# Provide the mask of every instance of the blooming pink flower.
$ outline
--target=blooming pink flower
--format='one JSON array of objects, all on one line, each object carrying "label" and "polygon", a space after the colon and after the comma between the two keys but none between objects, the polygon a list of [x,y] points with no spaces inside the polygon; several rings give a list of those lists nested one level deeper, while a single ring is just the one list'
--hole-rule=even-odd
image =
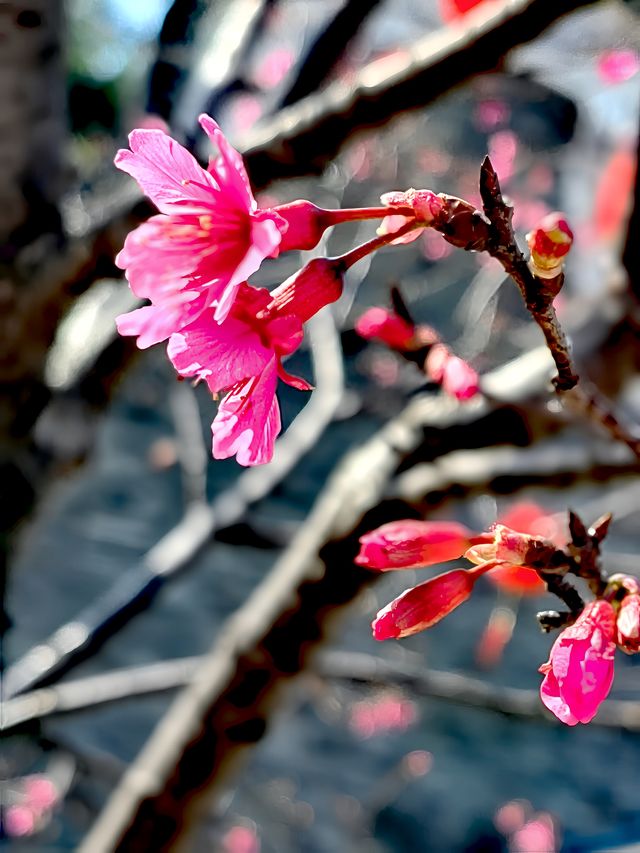
[{"label": "blooming pink flower", "polygon": [[609,693],[614,675],[614,662],[616,623],[615,613],[611,604],[604,600],[596,600],[587,604],[575,624],[562,631],[551,649],[549,661],[541,666],[540,670],[545,676],[540,689],[542,702],[560,720],[566,724],[588,723],[597,713],[599,706]]},{"label": "blooming pink flower", "polygon": [[264,464],[272,459],[275,440],[281,428],[280,412],[275,393],[278,378],[301,390],[310,390],[308,382],[284,372],[282,357],[292,353],[303,340],[302,324],[321,307],[338,298],[342,285],[342,277],[335,264],[326,259],[315,259],[270,294],[266,289],[241,284],[235,301],[227,318],[220,325],[213,322],[213,309],[206,310],[193,322],[170,336],[167,354],[180,375],[204,380],[213,393],[228,392],[212,424],[213,456],[219,459],[235,455],[241,465]]},{"label": "blooming pink flower", "polygon": [[241,156],[227,141],[215,121],[203,114],[199,122],[219,152],[207,170],[202,169],[192,155],[160,129],[136,129],[129,136],[131,150],[119,150],[115,160],[116,166],[134,177],[160,212],[129,234],[115,262],[125,271],[132,290],[138,297],[150,299],[152,304],[117,318],[118,331],[124,335],[138,335],[138,346],[144,348],[160,341],[192,322],[207,308],[215,306],[214,318],[218,323],[227,316],[240,284],[256,271],[264,259],[277,253],[286,222],[273,211],[259,210],[251,191]]},{"label": "blooming pink flower", "polygon": [[354,562],[365,567],[384,571],[432,565],[460,557],[471,544],[473,533],[462,524],[451,521],[426,521],[408,519],[385,524],[378,528],[360,537],[361,549]]},{"label": "blooming pink flower", "polygon": [[434,625],[468,599],[472,592],[476,579],[488,568],[481,566],[468,570],[456,569],[434,577],[421,584],[406,590],[379,612],[372,624],[374,639],[381,640],[410,636]]},{"label": "blooming pink flower", "polygon": [[415,327],[390,309],[379,307],[373,307],[368,309],[360,316],[355,325],[355,332],[366,340],[378,340],[395,350],[401,351],[408,351],[415,347]]}]

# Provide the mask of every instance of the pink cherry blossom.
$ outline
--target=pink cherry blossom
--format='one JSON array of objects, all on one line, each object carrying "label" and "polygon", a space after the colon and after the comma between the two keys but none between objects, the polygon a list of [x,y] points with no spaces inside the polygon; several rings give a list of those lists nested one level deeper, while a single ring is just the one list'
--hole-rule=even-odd
[{"label": "pink cherry blossom", "polygon": [[604,600],[596,600],[587,604],[575,624],[562,631],[551,649],[549,661],[541,666],[540,670],[545,676],[540,689],[542,702],[560,720],[570,726],[591,721],[609,692],[613,681],[616,623],[615,611],[610,603]]},{"label": "pink cherry blossom", "polygon": [[122,335],[138,335],[138,346],[144,348],[160,341],[197,319],[205,309],[215,306],[214,319],[220,323],[229,312],[240,284],[256,271],[265,258],[277,254],[282,234],[287,228],[286,222],[273,211],[259,209],[251,191],[241,156],[227,141],[215,121],[203,114],[199,122],[217,149],[217,155],[205,171],[187,150],[160,129],[136,129],[129,136],[131,150],[119,150],[115,160],[116,166],[134,177],[160,212],[129,234],[115,262],[125,271],[132,290],[139,297],[149,299],[152,304],[117,318],[118,329]]},{"label": "pink cherry blossom", "polygon": [[275,395],[278,378],[301,391],[311,389],[306,381],[288,374],[283,368],[282,358],[297,349],[303,338],[302,324],[323,306],[339,297],[342,287],[342,275],[335,264],[327,259],[315,259],[272,292],[242,283],[228,317],[220,325],[213,322],[213,309],[206,310],[193,322],[171,335],[168,345],[168,355],[177,371],[183,376],[204,380],[213,394],[227,392],[212,423],[213,457],[221,459],[235,455],[241,465],[264,464],[272,459],[275,440],[281,429],[280,409]]}]

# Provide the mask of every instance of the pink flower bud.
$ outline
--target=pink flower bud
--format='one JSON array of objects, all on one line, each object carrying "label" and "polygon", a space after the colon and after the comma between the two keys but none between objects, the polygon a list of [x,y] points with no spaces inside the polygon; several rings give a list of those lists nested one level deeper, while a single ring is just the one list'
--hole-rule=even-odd
[{"label": "pink flower bud", "polygon": [[450,355],[448,348],[443,344],[436,344],[430,349],[425,362],[425,371],[431,380],[439,384],[443,381],[444,375],[445,365]]},{"label": "pink flower bud", "polygon": [[361,549],[355,561],[359,565],[384,571],[431,565],[455,559],[461,556],[471,543],[472,533],[464,525],[450,521],[424,521],[407,519],[388,523],[360,537]]},{"label": "pink flower bud", "polygon": [[280,251],[297,250],[309,250],[315,247],[320,240],[328,224],[325,217],[328,212],[305,200],[300,199],[286,204],[276,206],[272,209],[287,222],[288,227],[281,240]]},{"label": "pink flower bud", "polygon": [[307,321],[323,307],[335,301],[341,296],[343,287],[343,266],[338,260],[325,258],[314,258],[301,269],[271,292],[271,301],[265,310],[271,315],[294,315],[303,323]]},{"label": "pink flower bud", "polygon": [[400,351],[409,351],[415,347],[415,327],[396,314],[392,310],[380,307],[372,307],[359,317],[355,325],[355,330],[359,335],[367,340],[378,340],[385,344],[392,349]]},{"label": "pink flower bud", "polygon": [[551,649],[549,661],[541,666],[540,670],[545,676],[540,689],[542,702],[560,720],[566,724],[588,723],[597,713],[599,706],[609,693],[613,681],[616,626],[615,610],[607,600],[598,600],[588,603],[574,624],[562,631]]},{"label": "pink flower bud", "polygon": [[468,599],[473,589],[478,570],[468,570],[457,569],[432,578],[417,586],[407,590],[377,613],[376,619],[372,623],[373,635],[376,640],[406,637],[431,627]]},{"label": "pink flower bud", "polygon": [[463,360],[456,356],[443,344],[436,344],[430,349],[425,362],[425,372],[431,380],[440,384],[445,392],[459,400],[470,399],[479,392],[479,381],[477,372]]},{"label": "pink flower bud", "polygon": [[478,375],[476,371],[462,359],[451,354],[450,357],[445,361],[442,382],[442,387],[445,392],[459,400],[465,400],[470,399],[479,393],[479,386]]},{"label": "pink flower bud", "polygon": [[629,654],[640,652],[640,595],[636,594],[628,594],[623,599],[619,609],[616,623],[617,633],[617,644],[624,651]]},{"label": "pink flower bud", "polygon": [[392,191],[381,195],[381,201],[384,206],[391,208],[412,208],[416,219],[421,224],[427,226],[432,224],[444,208],[444,201],[431,190],[418,190],[411,188],[405,191]]},{"label": "pink flower bud", "polygon": [[551,278],[557,276],[561,271],[564,257],[570,250],[573,240],[573,234],[563,214],[557,212],[553,212],[544,217],[536,228],[528,234],[526,238],[531,252],[531,260],[530,265],[534,274],[544,278]]}]

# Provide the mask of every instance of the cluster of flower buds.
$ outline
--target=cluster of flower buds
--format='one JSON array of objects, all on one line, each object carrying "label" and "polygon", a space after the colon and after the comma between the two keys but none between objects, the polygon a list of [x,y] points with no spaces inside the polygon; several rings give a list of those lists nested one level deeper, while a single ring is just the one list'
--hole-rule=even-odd
[{"label": "cluster of flower buds", "polygon": [[475,396],[479,391],[479,378],[477,372],[465,361],[452,353],[448,347],[441,342],[436,331],[429,326],[422,324],[414,324],[391,309],[379,307],[372,307],[363,313],[356,323],[355,330],[364,339],[377,341],[402,354],[411,356],[411,360],[415,360],[419,353],[419,361],[427,376],[442,387],[446,393],[460,400],[466,400]]},{"label": "cluster of flower buds", "polygon": [[531,253],[529,263],[529,267],[532,273],[539,278],[546,279],[555,279],[562,273],[565,257],[570,250],[573,242],[573,234],[563,214],[558,212],[553,212],[545,216],[534,230],[527,234],[526,238]]},{"label": "cluster of flower buds", "polygon": [[[474,533],[460,523],[448,521],[403,520],[387,524],[364,535],[356,563],[371,569],[386,571],[419,568],[463,557],[476,565],[470,569],[457,569],[441,574],[405,591],[380,611],[372,624],[374,638],[381,640],[410,636],[437,623],[469,598],[479,577],[485,575],[506,591],[528,594],[542,592],[546,587],[543,579],[580,567],[564,533],[556,525],[552,539],[515,529],[499,522],[488,531]],[[591,720],[610,689],[613,678],[613,657],[616,646],[628,653],[640,652],[640,581],[627,575],[613,575],[601,597],[588,603],[570,626],[564,629],[552,647],[549,660],[540,668],[545,677],[541,686],[541,701],[563,722],[570,725]],[[527,506],[522,513],[517,507],[511,516],[516,520],[519,513],[530,528],[544,519]]]}]

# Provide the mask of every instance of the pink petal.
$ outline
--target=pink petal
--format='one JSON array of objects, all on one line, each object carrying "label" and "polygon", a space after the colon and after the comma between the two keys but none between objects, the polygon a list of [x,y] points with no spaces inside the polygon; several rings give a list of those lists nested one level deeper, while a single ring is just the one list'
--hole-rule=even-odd
[{"label": "pink petal", "polygon": [[280,411],[275,394],[277,379],[275,359],[273,359],[259,377],[250,379],[228,395],[221,404],[212,425],[213,445],[213,458],[222,459],[235,455],[239,464],[247,466],[267,463],[272,460],[275,440],[281,429]]},{"label": "pink petal", "polygon": [[133,336],[138,335],[137,346],[141,349],[147,348],[166,339],[175,332],[195,319],[206,307],[204,296],[193,292],[182,292],[183,300],[178,299],[160,306],[155,305],[143,307],[117,317],[116,323],[119,334],[126,336]]},{"label": "pink petal", "polygon": [[291,374],[285,371],[281,363],[278,363],[278,375],[281,380],[300,391],[312,391],[314,387],[304,379]]},{"label": "pink petal", "polygon": [[226,139],[219,126],[212,118],[202,113],[199,117],[199,123],[214,145],[218,150],[219,155],[209,166],[208,170],[218,184],[228,192],[233,192],[239,204],[249,211],[255,211],[257,204],[252,193],[242,157]]},{"label": "pink petal", "polygon": [[244,321],[231,316],[222,324],[215,324],[207,311],[195,321],[170,337],[167,349],[168,356],[176,369],[183,376],[196,376],[206,381],[211,391],[215,393],[229,388],[242,381],[261,374],[273,358],[273,352],[263,345],[257,333]]},{"label": "pink petal", "polygon": [[193,156],[175,140],[160,130],[143,130],[137,129],[129,135],[131,150],[122,149],[116,154],[115,165],[135,178],[143,191],[163,213],[188,212],[201,212],[206,208],[215,205],[220,194],[218,185],[210,174],[201,168]]}]

